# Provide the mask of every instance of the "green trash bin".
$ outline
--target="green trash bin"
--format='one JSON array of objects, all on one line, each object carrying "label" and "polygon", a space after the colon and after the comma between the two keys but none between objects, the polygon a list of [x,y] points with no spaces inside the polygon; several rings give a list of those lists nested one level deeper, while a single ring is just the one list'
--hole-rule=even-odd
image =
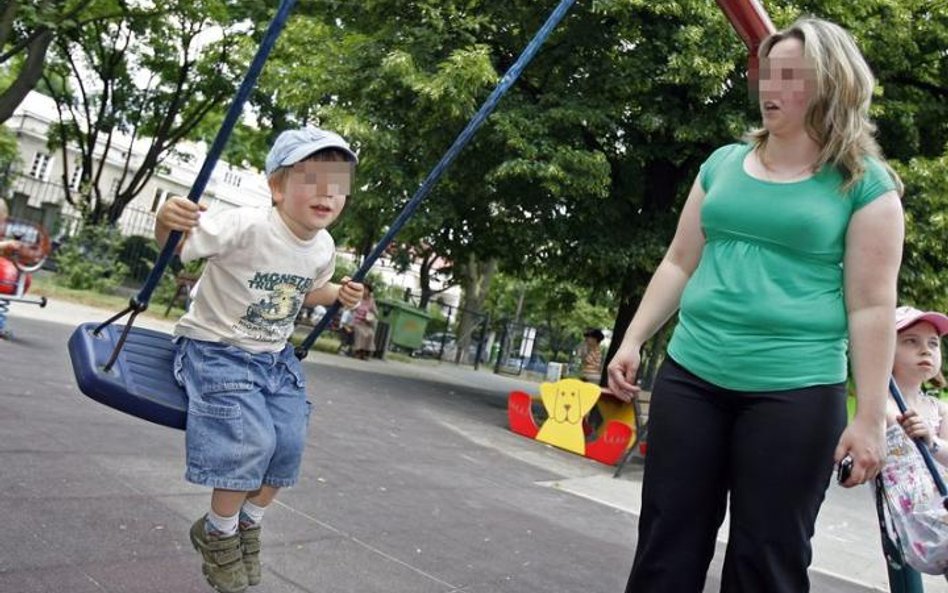
[{"label": "green trash bin", "polygon": [[380,320],[389,325],[390,343],[409,350],[414,351],[421,347],[427,325],[431,317],[426,311],[412,306],[404,302],[380,300],[378,306],[380,313]]}]

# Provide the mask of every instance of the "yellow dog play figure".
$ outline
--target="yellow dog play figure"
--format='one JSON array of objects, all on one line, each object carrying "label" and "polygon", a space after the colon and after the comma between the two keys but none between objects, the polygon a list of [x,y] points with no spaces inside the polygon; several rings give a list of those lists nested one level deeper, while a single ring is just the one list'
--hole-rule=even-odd
[{"label": "yellow dog play figure", "polygon": [[554,383],[544,383],[540,385],[541,399],[548,416],[536,436],[538,440],[581,455],[585,455],[585,437],[582,424],[583,418],[594,406],[600,395],[600,387],[595,384],[581,381],[577,379],[564,379]]}]

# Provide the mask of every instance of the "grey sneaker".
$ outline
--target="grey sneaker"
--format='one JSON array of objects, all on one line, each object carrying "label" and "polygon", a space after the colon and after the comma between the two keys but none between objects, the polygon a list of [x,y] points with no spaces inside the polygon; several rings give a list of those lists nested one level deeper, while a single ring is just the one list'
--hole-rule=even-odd
[{"label": "grey sneaker", "polygon": [[201,553],[203,560],[202,570],[207,580],[212,587],[222,593],[240,593],[246,590],[248,583],[247,575],[243,567],[241,549],[241,538],[239,533],[224,537],[206,533],[205,528],[206,517],[202,516],[195,522],[190,531],[190,539],[195,549]]},{"label": "grey sneaker", "polygon": [[243,562],[249,586],[254,586],[259,584],[261,580],[261,568],[260,557],[261,543],[260,539],[261,527],[259,524],[251,524],[246,527],[242,524],[239,531]]}]

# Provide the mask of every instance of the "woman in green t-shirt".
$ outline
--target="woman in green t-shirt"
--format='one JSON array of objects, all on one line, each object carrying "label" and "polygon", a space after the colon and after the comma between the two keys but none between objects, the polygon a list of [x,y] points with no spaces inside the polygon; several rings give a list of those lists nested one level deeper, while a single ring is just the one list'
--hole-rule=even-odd
[{"label": "woman in green t-shirt", "polygon": [[[810,537],[835,463],[849,457],[853,462],[846,488],[867,482],[878,473],[883,459],[887,381],[894,349],[894,308],[903,234],[901,183],[882,158],[867,114],[875,79],[849,34],[832,23],[809,17],[768,38],[760,47],[758,100],[764,124],[741,143],[718,148],[703,165],[683,208],[674,239],[655,273],[608,369],[609,385],[621,398],[633,398],[641,346],[680,308],[666,361],[653,387],[638,543],[627,592],[694,593],[702,592],[718,529],[730,501],[730,530],[721,591],[799,593],[809,590]],[[855,418],[846,427],[845,388],[848,349],[859,403]]]}]

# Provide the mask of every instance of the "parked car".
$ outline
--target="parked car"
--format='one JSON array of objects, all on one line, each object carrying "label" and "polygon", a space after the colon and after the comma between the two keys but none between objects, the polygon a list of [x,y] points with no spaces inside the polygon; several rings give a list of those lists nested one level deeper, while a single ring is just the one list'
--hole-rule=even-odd
[{"label": "parked car", "polygon": [[453,334],[446,332],[437,332],[430,335],[423,339],[422,343],[420,348],[414,352],[414,356],[425,357],[438,357],[442,351],[442,343],[445,352],[452,351],[456,348],[456,338]]},{"label": "parked car", "polygon": [[528,371],[545,374],[548,364],[548,362],[543,354],[535,353],[527,360],[518,356],[512,356],[505,359],[501,366],[505,367],[506,369],[515,371],[519,369],[524,371]]}]

